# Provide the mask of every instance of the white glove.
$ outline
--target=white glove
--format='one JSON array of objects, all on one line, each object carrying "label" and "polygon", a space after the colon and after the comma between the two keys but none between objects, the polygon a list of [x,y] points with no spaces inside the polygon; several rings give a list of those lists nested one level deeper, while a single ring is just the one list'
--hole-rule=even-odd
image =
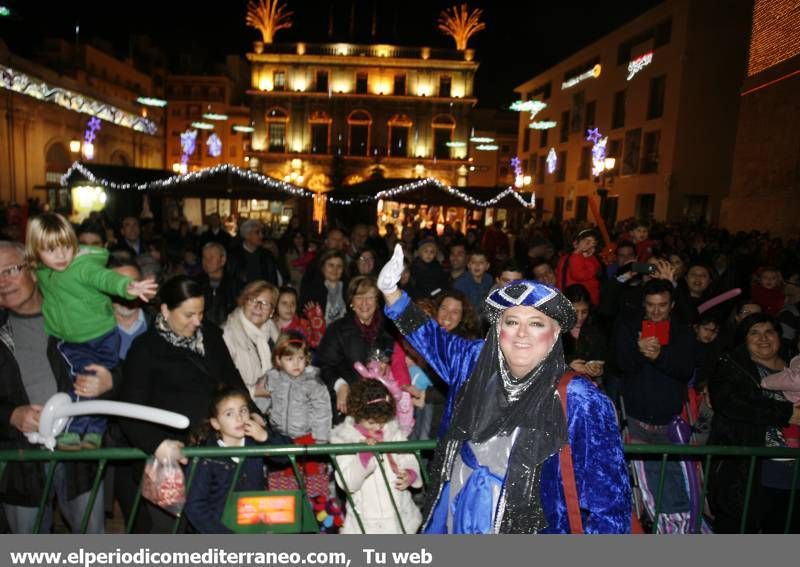
[{"label": "white glove", "polygon": [[383,267],[378,277],[377,285],[381,292],[385,294],[389,294],[394,292],[398,289],[397,284],[400,280],[404,267],[403,263],[404,257],[402,246],[400,244],[396,244],[393,255],[387,263]]}]

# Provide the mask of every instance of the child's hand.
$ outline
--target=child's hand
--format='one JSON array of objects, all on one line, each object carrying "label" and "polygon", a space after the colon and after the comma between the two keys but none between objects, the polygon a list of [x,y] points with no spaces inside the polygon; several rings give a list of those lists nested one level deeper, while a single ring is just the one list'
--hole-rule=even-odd
[{"label": "child's hand", "polygon": [[413,480],[411,473],[407,470],[404,470],[397,473],[397,479],[394,483],[394,487],[398,490],[405,490],[412,484]]},{"label": "child's hand", "polygon": [[271,396],[271,392],[266,388],[266,379],[261,379],[256,382],[253,395],[256,397],[262,397],[267,398]]},{"label": "child's hand", "polygon": [[378,442],[378,440],[374,438],[370,437],[366,437],[364,443],[368,445],[373,446],[377,444]]},{"label": "child's hand", "polygon": [[265,428],[260,424],[251,418],[245,422],[244,427],[245,435],[250,437],[258,442],[263,443],[267,441],[268,435]]},{"label": "child's hand", "polygon": [[139,281],[135,281],[128,285],[127,290],[128,295],[136,297],[145,302],[154,297],[158,289],[158,284],[154,279],[151,278]]}]

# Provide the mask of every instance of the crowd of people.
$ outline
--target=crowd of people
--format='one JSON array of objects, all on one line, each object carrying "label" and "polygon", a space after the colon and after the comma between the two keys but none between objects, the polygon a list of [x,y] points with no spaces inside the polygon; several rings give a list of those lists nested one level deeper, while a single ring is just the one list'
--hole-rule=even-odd
[{"label": "crowd of people", "polygon": [[[29,220],[25,236],[18,231],[0,242],[0,449],[32,449],[25,435],[36,430],[43,404],[56,392],[67,392],[74,400],[107,398],[174,411],[189,417],[190,428],[180,431],[142,420],[91,416],[72,420],[57,440],[59,450],[77,451],[103,447],[136,447],[164,462],[187,463],[181,449],[189,445],[232,447],[266,444],[374,443],[411,439],[437,439],[429,486],[423,489],[420,463],[410,454],[390,454],[380,460],[369,452],[337,457],[341,475],[334,475],[326,462],[307,463],[309,496],[336,500],[331,480],[352,497],[334,528],[344,533],[627,533],[633,522],[654,522],[659,532],[690,532],[697,523],[693,510],[703,509],[703,528],[720,533],[784,531],[793,479],[792,461],[763,459],[751,473],[748,459],[718,458],[706,472],[708,507],[693,502],[686,462],[669,463],[658,518],[650,505],[661,464],[642,460],[628,470],[621,443],[674,444],[676,428],[688,423],[693,444],[800,448],[800,357],[800,245],[757,232],[732,234],[723,229],[622,222],[605,243],[595,228],[570,221],[531,222],[512,236],[498,223],[481,229],[447,226],[441,231],[410,226],[330,226],[316,241],[293,218],[285,232],[270,239],[260,220],[244,220],[231,235],[214,214],[201,232],[175,221],[158,235],[152,222],[128,216],[115,225],[98,213],[75,228],[59,215],[46,213]],[[238,461],[220,457],[201,459],[184,507],[185,530],[203,533],[229,532],[221,518]],[[44,487],[45,465],[11,461],[0,480],[0,495],[9,532],[32,532]],[[145,464],[115,462],[90,513],[88,532],[101,533],[115,501],[127,521]],[[54,493],[66,522],[76,531],[87,505],[97,462],[62,461],[55,470]],[[295,478],[286,462],[247,457],[235,490],[290,486]],[[145,502],[134,523],[136,532],[171,532],[174,517],[152,502]],[[52,530],[52,507],[47,508],[40,531]],[[800,513],[793,511],[788,524],[793,532],[800,530]],[[752,476],[753,495],[745,507],[745,491]]]}]

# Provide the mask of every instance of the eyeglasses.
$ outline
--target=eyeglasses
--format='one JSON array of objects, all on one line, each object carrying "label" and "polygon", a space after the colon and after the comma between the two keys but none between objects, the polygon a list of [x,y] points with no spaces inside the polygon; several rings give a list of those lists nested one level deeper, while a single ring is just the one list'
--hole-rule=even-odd
[{"label": "eyeglasses", "polygon": [[374,258],[370,256],[363,256],[359,258],[358,261],[363,263],[374,262]]},{"label": "eyeglasses", "polygon": [[373,303],[377,302],[377,296],[372,294],[366,295],[359,295],[353,296],[353,302],[369,303]]},{"label": "eyeglasses", "polygon": [[271,302],[263,300],[259,300],[255,298],[250,298],[247,303],[251,304],[254,308],[261,308],[259,309],[269,310],[273,308],[273,304]]},{"label": "eyeglasses", "polygon": [[12,265],[0,270],[0,278],[7,278],[16,277],[26,268],[25,264],[15,264],[17,265]]}]

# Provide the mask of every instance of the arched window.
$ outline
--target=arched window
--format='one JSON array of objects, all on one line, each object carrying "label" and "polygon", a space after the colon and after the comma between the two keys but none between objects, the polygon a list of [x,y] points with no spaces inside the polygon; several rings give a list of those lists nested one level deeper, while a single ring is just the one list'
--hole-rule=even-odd
[{"label": "arched window", "polygon": [[351,112],[347,119],[348,125],[348,155],[355,156],[368,156],[371,138],[371,128],[372,120],[371,116],[367,111],[361,110],[356,110]]},{"label": "arched window", "polygon": [[434,157],[441,159],[450,159],[450,145],[456,125],[455,120],[451,115],[440,114],[435,116],[432,121],[434,149]]},{"label": "arched window", "polygon": [[408,157],[409,153],[408,146],[412,124],[411,118],[404,114],[396,114],[388,121],[389,137],[389,156],[396,157]]},{"label": "arched window", "polygon": [[120,150],[116,150],[112,152],[110,159],[110,165],[126,166],[130,166],[130,160],[125,152]]},{"label": "arched window", "polygon": [[332,121],[328,113],[322,111],[312,113],[309,119],[311,147],[311,154],[328,154],[330,146],[330,126]]},{"label": "arched window", "polygon": [[281,153],[286,153],[286,148],[287,128],[289,117],[287,111],[279,107],[273,107],[267,111],[265,120],[267,127],[267,146],[268,152]]}]

